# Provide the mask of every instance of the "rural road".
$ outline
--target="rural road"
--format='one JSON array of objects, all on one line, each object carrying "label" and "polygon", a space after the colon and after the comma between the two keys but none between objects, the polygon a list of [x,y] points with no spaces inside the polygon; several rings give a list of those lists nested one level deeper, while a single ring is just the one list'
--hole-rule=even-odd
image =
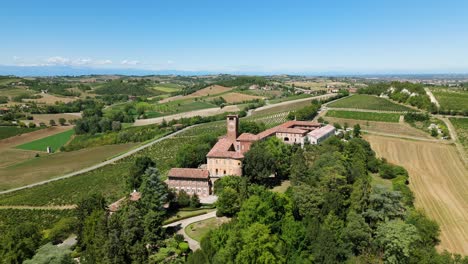
[{"label": "rural road", "polygon": [[429,97],[431,102],[435,104],[438,108],[440,108],[440,104],[439,103],[435,97],[432,93],[429,88],[424,88],[426,92],[426,93]]},{"label": "rural road", "polygon": [[178,234],[182,234],[192,250],[195,251],[200,248],[200,243],[197,241],[189,237],[185,232],[185,227],[186,227],[191,224],[197,222],[211,218],[216,217],[216,211],[215,211],[205,214],[185,219],[166,225],[162,226],[165,227],[180,227],[180,228],[177,232]]},{"label": "rural road", "polygon": [[41,185],[49,183],[55,181],[79,175],[102,167],[113,163],[117,161],[132,155],[137,152],[155,144],[166,139],[173,137],[180,133],[197,125],[193,125],[185,128],[163,137],[140,146],[129,151],[123,154],[113,158],[97,164],[65,175],[48,180],[39,182],[33,184],[27,185],[20,187],[2,191],[0,191],[0,194],[4,194]]}]

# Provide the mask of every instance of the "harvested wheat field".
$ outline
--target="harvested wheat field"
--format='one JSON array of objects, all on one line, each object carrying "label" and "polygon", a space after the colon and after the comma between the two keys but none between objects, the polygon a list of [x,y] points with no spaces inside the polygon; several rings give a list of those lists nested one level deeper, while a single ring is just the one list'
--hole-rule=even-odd
[{"label": "harvested wheat field", "polygon": [[61,102],[66,103],[75,101],[79,99],[80,98],[66,97],[59,97],[54,95],[48,94],[39,94],[43,97],[42,98],[36,99],[24,99],[24,101],[33,102],[35,102],[39,104],[55,104],[55,102]]},{"label": "harvested wheat field", "polygon": [[228,103],[237,103],[255,100],[256,99],[263,99],[263,97],[259,96],[250,95],[239,93],[229,93],[222,95],[222,98]]},{"label": "harvested wheat field", "polygon": [[230,91],[233,89],[231,88],[230,88],[218,85],[212,85],[197,91],[189,95],[193,97],[203,96],[207,96],[214,95]]},{"label": "harvested wheat field", "polygon": [[415,195],[415,207],[423,208],[429,217],[437,221],[441,228],[441,232],[439,249],[461,254],[468,255],[468,171],[462,162],[454,146],[445,144],[441,144],[422,141],[414,141],[371,135],[365,136],[379,157],[384,157],[390,162],[403,166],[408,170],[410,177],[410,187]]},{"label": "harvested wheat field", "polygon": [[42,122],[48,125],[49,125],[50,120],[54,120],[58,125],[58,120],[61,118],[65,118],[67,121],[72,120],[80,119],[81,117],[81,113],[62,113],[60,114],[34,114],[32,115],[34,119],[33,120],[34,123],[38,124]]},{"label": "harvested wheat field", "polygon": [[404,136],[413,137],[418,137],[430,139],[434,139],[427,133],[421,130],[414,128],[409,125],[405,123],[395,123],[385,122],[371,121],[350,119],[338,118],[330,117],[326,116],[323,118],[331,124],[338,123],[342,125],[345,123],[347,123],[349,127],[353,127],[355,124],[359,124],[362,130],[370,131],[371,132],[386,133]]}]

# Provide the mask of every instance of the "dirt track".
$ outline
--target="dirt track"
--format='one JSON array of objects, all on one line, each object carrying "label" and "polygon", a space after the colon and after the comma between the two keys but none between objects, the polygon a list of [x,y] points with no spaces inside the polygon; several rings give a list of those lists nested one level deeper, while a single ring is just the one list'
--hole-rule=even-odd
[{"label": "dirt track", "polygon": [[379,156],[385,157],[388,161],[405,167],[410,175],[410,186],[415,194],[415,207],[424,209],[428,216],[439,223],[441,230],[441,242],[439,249],[461,254],[468,255],[468,172],[460,158],[454,146],[445,144],[418,141],[414,141],[371,135],[364,135]]}]

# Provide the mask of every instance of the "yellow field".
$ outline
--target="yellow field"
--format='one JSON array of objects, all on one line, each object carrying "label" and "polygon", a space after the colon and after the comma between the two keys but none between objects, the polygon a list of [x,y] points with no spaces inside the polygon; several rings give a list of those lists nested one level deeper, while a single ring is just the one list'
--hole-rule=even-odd
[{"label": "yellow field", "polygon": [[405,123],[396,123],[382,122],[359,120],[338,118],[328,117],[326,116],[323,118],[331,124],[338,123],[342,125],[346,122],[350,128],[356,124],[360,124],[362,130],[366,130],[372,132],[386,133],[404,136],[413,137],[419,137],[423,138],[432,139],[429,134],[421,130],[414,128],[409,125]]},{"label": "yellow field", "polygon": [[384,157],[390,162],[403,166],[408,170],[410,177],[410,187],[415,195],[415,207],[423,208],[429,217],[437,221],[441,229],[441,243],[438,249],[468,255],[468,171],[461,160],[454,146],[450,145],[421,141],[414,141],[371,135],[364,135],[379,157]]},{"label": "yellow field", "polygon": [[59,118],[65,118],[67,121],[68,124],[68,120],[73,120],[81,118],[81,113],[72,113],[70,114],[35,114],[31,115],[35,118],[32,121],[37,124],[43,122],[47,125],[49,125],[50,120],[54,120],[58,126],[59,123],[58,122]]},{"label": "yellow field", "polygon": [[214,85],[207,87],[190,94],[190,96],[194,97],[203,96],[207,96],[214,95],[230,91],[233,88],[230,88],[218,85]]},{"label": "yellow field", "polygon": [[42,98],[36,99],[24,99],[24,101],[37,102],[35,103],[44,104],[55,104],[55,102],[61,102],[66,103],[75,101],[79,98],[65,97],[59,97],[54,95],[48,94],[39,94],[43,97]]},{"label": "yellow field", "polygon": [[263,97],[259,96],[250,95],[238,93],[230,93],[222,95],[222,99],[223,97],[225,99],[227,103],[237,103],[246,101],[250,101],[256,99],[263,99]]}]

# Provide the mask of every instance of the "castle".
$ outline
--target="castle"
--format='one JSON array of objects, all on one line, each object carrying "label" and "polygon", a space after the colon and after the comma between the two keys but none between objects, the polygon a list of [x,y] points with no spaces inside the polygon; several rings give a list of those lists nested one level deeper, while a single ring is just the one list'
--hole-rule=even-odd
[{"label": "castle", "polygon": [[287,144],[297,144],[302,146],[308,142],[311,144],[318,144],[335,133],[335,128],[329,124],[324,126],[320,123],[307,121],[288,121],[278,126],[266,130],[256,135],[249,133],[243,133],[239,136],[239,117],[236,115],[227,115],[227,134],[219,139],[207,155],[207,160],[206,169],[178,168],[171,169],[168,174],[168,186],[178,191],[183,190],[190,194],[196,194],[200,196],[207,196],[211,194],[212,183],[223,176],[242,176],[242,164],[244,157],[244,153],[250,150],[251,145],[256,141],[275,136]]}]

